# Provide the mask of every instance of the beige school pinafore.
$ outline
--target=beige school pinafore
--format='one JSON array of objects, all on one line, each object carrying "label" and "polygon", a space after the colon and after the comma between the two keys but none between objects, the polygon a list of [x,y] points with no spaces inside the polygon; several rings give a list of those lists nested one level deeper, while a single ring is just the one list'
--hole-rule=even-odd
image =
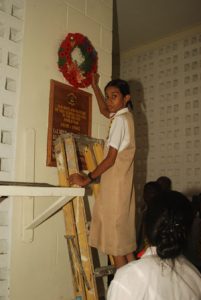
[{"label": "beige school pinafore", "polygon": [[135,204],[134,181],[134,164],[135,144],[133,115],[129,112],[127,112],[122,115],[127,119],[130,137],[130,142],[128,146],[117,154],[117,157],[114,165],[102,174],[101,178],[99,194],[95,202],[93,210],[89,241],[90,246],[94,247],[106,254],[115,256],[124,255],[133,252],[136,248],[135,217]]}]

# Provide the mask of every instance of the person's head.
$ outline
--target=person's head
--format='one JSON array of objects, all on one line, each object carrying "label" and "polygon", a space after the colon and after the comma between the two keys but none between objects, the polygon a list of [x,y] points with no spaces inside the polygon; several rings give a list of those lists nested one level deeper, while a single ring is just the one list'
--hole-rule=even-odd
[{"label": "person's head", "polygon": [[162,190],[165,191],[171,190],[171,187],[172,183],[170,178],[166,176],[162,176],[160,177],[156,180],[160,185]]},{"label": "person's head", "polygon": [[188,234],[191,228],[193,218],[193,214],[191,204],[189,200],[182,194],[178,192],[174,191],[167,191],[161,193],[157,196],[151,200],[151,203],[148,208],[146,213],[145,220],[145,231],[148,241],[151,246],[155,246],[158,256],[163,259],[170,258],[175,258],[183,252],[187,240]]},{"label": "person's head", "polygon": [[155,181],[149,181],[151,182],[147,182],[144,186],[143,195],[144,201],[146,204],[148,206],[151,199],[156,196],[161,192],[161,188],[159,184]]},{"label": "person's head", "polygon": [[113,80],[112,80],[106,85],[104,90],[105,92],[105,97],[108,108],[111,113],[116,113],[117,111],[130,105],[131,109],[132,107],[130,92],[130,88],[128,84],[125,80],[119,79],[115,79]]}]

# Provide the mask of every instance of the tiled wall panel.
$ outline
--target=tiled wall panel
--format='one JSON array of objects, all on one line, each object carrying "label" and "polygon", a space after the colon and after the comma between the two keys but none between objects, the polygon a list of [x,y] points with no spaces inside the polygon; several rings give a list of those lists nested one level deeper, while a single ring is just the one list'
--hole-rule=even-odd
[{"label": "tiled wall panel", "polygon": [[[173,188],[184,192],[190,195],[201,191],[201,143],[200,139],[201,135],[201,30],[196,30],[195,32],[187,33],[168,42],[164,40],[160,42],[160,46],[155,46],[151,45],[138,51],[134,50],[122,55],[121,68],[121,76],[125,79],[129,80],[133,86],[133,96],[135,103],[135,115],[137,147],[138,147],[136,161],[137,168],[136,179],[136,184],[137,190],[141,192],[145,181],[155,180],[160,176],[165,175],[171,178],[173,183]],[[146,152],[144,156],[139,154],[142,151]]]},{"label": "tiled wall panel", "polygon": [[[7,181],[13,179],[13,164],[15,141],[15,136],[16,114],[19,73],[21,49],[21,43],[23,31],[23,22],[24,6],[23,1],[0,0],[0,181]],[[0,299],[5,300],[9,298],[9,258],[10,224],[11,203],[9,198],[4,200],[0,201]]]}]

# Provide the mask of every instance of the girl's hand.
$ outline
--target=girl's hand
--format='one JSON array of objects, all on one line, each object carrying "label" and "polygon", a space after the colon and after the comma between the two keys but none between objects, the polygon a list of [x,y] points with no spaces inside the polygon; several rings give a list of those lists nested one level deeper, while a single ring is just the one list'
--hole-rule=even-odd
[{"label": "girl's hand", "polygon": [[92,82],[91,86],[92,84],[92,88],[94,88],[98,86],[100,75],[97,73],[93,73],[92,76]]},{"label": "girl's hand", "polygon": [[71,175],[70,174],[69,179],[70,185],[78,185],[82,187],[85,186],[90,183],[90,179],[89,178],[82,175],[78,173],[75,173]]}]

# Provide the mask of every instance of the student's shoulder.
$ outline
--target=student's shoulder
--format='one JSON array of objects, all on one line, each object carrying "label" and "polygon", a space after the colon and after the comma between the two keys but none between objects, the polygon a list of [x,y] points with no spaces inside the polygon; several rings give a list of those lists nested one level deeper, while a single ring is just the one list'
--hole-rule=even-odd
[{"label": "student's shoulder", "polygon": [[126,112],[116,115],[115,118],[123,121],[126,121],[131,118],[132,119],[133,119],[133,115],[130,111],[126,111]]},{"label": "student's shoulder", "polygon": [[117,271],[115,276],[116,278],[120,278],[132,276],[133,273],[137,274],[136,271],[140,269],[142,273],[146,272],[145,273],[149,272],[150,268],[152,269],[156,264],[156,262],[155,257],[151,256],[147,256],[147,257],[142,258],[131,262],[127,264],[121,268]]},{"label": "student's shoulder", "polygon": [[115,123],[119,124],[123,124],[127,123],[127,119],[126,114],[120,114],[116,116],[115,117],[114,119]]}]

